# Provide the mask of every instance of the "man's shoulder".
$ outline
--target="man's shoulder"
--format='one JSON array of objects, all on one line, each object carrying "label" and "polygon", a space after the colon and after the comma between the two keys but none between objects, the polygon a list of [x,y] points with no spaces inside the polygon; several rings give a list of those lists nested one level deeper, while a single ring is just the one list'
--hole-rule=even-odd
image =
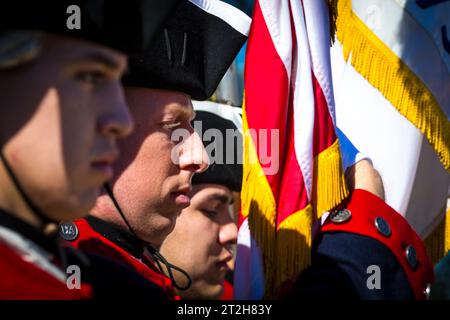
[{"label": "man's shoulder", "polygon": [[83,285],[80,290],[69,290],[65,282],[56,278],[51,274],[40,268],[31,261],[28,261],[20,256],[15,250],[4,243],[0,241],[0,275],[0,299],[56,299],[60,300],[71,299],[87,299],[92,297],[92,288],[88,285]]},{"label": "man's shoulder", "polygon": [[366,299],[420,299],[425,297],[424,292],[433,280],[433,267],[426,253],[425,247],[422,241],[402,216],[377,197],[363,190],[355,190],[347,202],[339,209],[331,213],[323,225],[314,246],[311,267],[300,275],[297,285],[298,294],[330,295],[341,292],[346,292],[349,296]]},{"label": "man's shoulder", "polygon": [[[69,223],[76,229],[77,236],[70,240],[66,239],[66,245],[80,251],[88,257],[90,266],[89,271],[89,282],[92,282],[96,288],[97,293],[101,291],[100,296],[110,296],[113,292],[117,292],[117,287],[121,287],[125,290],[132,287],[134,291],[133,295],[138,295],[137,292],[143,292],[143,294],[157,300],[166,300],[173,296],[171,281],[162,274],[156,271],[93,228],[86,219],[80,219]],[[163,292],[163,298],[159,295]]]},{"label": "man's shoulder", "polygon": [[136,299],[149,299],[152,301],[164,301],[169,299],[162,289],[154,283],[150,281],[130,266],[107,257],[92,253],[86,253],[70,248],[66,248],[69,263],[82,265],[81,273],[82,279],[94,287],[94,298],[113,298],[124,297]]},{"label": "man's shoulder", "polygon": [[121,261],[124,263],[130,262],[131,258],[127,253],[114,243],[98,232],[91,226],[86,219],[79,219],[72,222],[65,223],[67,230],[71,229],[74,231],[69,234],[65,234],[60,231],[60,236],[65,240],[65,244],[87,253],[108,258],[115,261]]}]

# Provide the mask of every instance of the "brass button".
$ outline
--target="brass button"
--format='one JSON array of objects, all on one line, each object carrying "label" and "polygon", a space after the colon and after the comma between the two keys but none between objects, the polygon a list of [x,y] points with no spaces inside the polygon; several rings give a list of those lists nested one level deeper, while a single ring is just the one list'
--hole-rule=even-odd
[{"label": "brass button", "polygon": [[71,241],[75,240],[78,236],[78,230],[77,225],[71,222],[66,222],[68,223],[64,223],[60,224],[59,229],[59,233],[60,237],[64,239],[64,240]]},{"label": "brass button", "polygon": [[391,229],[389,225],[386,220],[381,217],[376,217],[374,222],[377,229],[379,233],[386,237],[389,237],[391,234]]},{"label": "brass button", "polygon": [[338,224],[348,221],[351,217],[351,211],[347,209],[342,209],[344,210],[336,210],[330,214],[330,219],[333,223]]},{"label": "brass button", "polygon": [[412,246],[408,246],[405,252],[407,261],[411,268],[414,269],[417,267],[418,263],[416,251],[414,247]]}]

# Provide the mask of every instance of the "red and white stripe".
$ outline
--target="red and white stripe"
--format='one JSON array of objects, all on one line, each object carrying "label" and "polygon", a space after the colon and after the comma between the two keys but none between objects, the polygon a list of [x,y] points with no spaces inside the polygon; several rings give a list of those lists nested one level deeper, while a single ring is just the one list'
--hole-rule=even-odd
[{"label": "red and white stripe", "polygon": [[[280,129],[280,169],[278,173],[266,176],[277,204],[277,226],[289,215],[304,208],[310,203],[313,186],[313,173],[314,157],[329,146],[336,138],[334,131],[329,133],[325,143],[318,140],[317,135],[321,128],[334,125],[334,104],[329,53],[329,33],[328,8],[325,0],[260,0],[255,3],[253,22],[254,35],[251,28],[247,52],[245,84],[247,106],[256,104],[258,108],[246,108],[249,128],[264,129]],[[242,219],[239,230],[235,277],[235,299],[261,299],[264,293],[264,278],[261,251],[251,236],[246,219]]]}]

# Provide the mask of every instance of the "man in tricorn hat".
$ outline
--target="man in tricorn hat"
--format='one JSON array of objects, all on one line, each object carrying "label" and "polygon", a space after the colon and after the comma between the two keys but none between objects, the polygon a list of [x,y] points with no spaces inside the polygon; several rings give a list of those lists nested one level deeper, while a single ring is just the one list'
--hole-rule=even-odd
[{"label": "man in tricorn hat", "polygon": [[[85,256],[73,255],[62,249],[51,234],[51,227],[62,221],[83,217],[93,205],[102,185],[111,178],[113,165],[118,155],[116,140],[131,133],[132,123],[120,82],[121,77],[127,65],[127,56],[122,52],[134,52],[151,40],[156,24],[148,24],[140,40],[128,48],[112,30],[110,21],[121,19],[122,32],[126,34],[143,27],[135,13],[139,12],[141,17],[150,18],[154,15],[141,10],[144,2],[136,1],[127,4],[131,11],[126,13],[113,6],[95,5],[90,1],[41,1],[27,4],[27,11],[16,2],[3,7],[0,16],[0,98],[2,102],[0,125],[0,299],[56,299],[91,298],[96,288],[86,284],[83,270],[74,284],[67,281],[67,272],[85,266]],[[69,7],[75,8],[81,23],[81,29],[70,29],[67,23]],[[68,234],[74,230],[64,229]],[[120,267],[116,271],[128,270]]]},{"label": "man in tricorn hat", "polygon": [[[190,124],[194,116],[190,98],[203,100],[212,95],[222,77],[246,39],[250,24],[250,18],[235,8],[220,1],[186,1],[181,2],[175,9],[150,47],[141,54],[130,55],[130,72],[124,79],[126,98],[136,122],[134,134],[120,144],[124,155],[115,167],[117,175],[111,184],[106,186],[106,193],[99,196],[90,217],[74,222],[79,236],[75,239],[68,239],[71,244],[85,251],[102,255],[133,267],[137,273],[160,286],[163,292],[171,299],[174,295],[171,281],[156,268],[155,261],[165,264],[174,272],[186,273],[167,262],[158,250],[163,240],[173,229],[177,216],[190,202],[191,179],[194,173],[200,173],[206,169],[208,160],[201,141]],[[177,129],[183,134],[175,138]]]},{"label": "man in tricorn hat", "polygon": [[[232,274],[229,265],[233,258],[233,248],[237,239],[237,228],[233,204],[236,197],[233,192],[240,193],[242,182],[242,122],[239,108],[207,101],[208,102],[195,102],[196,117],[194,121],[194,127],[201,126],[202,136],[210,138],[214,137],[213,142],[206,138],[202,141],[210,154],[210,165],[205,172],[194,175],[192,182],[193,188],[190,192],[191,204],[180,213],[174,229],[164,241],[161,247],[161,253],[172,263],[186,271],[190,276],[193,284],[186,290],[177,290],[177,294],[183,299],[218,299],[223,295],[226,283],[225,278]],[[174,277],[178,283],[185,285],[186,280],[180,273],[175,273]]]}]

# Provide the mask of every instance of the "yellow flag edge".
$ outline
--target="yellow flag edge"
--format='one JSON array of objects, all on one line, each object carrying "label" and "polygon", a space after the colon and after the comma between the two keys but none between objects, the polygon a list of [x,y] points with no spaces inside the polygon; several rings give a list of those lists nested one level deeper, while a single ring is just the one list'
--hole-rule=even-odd
[{"label": "yellow flag edge", "polygon": [[338,139],[331,146],[320,153],[314,160],[315,169],[313,184],[313,200],[317,204],[313,207],[309,204],[305,208],[294,213],[281,222],[276,231],[277,205],[266,177],[258,159],[257,153],[251,136],[249,132],[244,101],[243,110],[244,151],[243,168],[243,182],[241,194],[242,216],[247,217],[251,234],[261,249],[263,256],[265,275],[265,292],[266,298],[276,297],[280,289],[288,281],[293,282],[298,274],[310,265],[313,223],[325,212],[335,207],[348,195],[343,172]]},{"label": "yellow flag edge", "polygon": [[450,249],[450,209],[449,209],[440,223],[424,241],[427,252],[431,260],[434,264],[438,263],[447,253]]},{"label": "yellow flag edge", "polygon": [[312,201],[317,218],[319,218],[326,212],[332,209],[341,203],[349,194],[345,180],[342,162],[342,157],[340,153],[339,141],[337,140],[329,147],[317,155],[314,160],[314,167]]},{"label": "yellow flag edge", "polygon": [[353,13],[351,0],[338,0],[338,14],[336,23],[337,29],[337,37],[342,45],[345,61],[351,55],[351,65],[389,100],[396,109],[422,132],[437,153],[441,162],[446,170],[450,172],[450,123],[434,97],[428,89],[422,82],[408,67],[402,60],[398,57]]},{"label": "yellow flag edge", "polygon": [[276,268],[275,263],[276,259],[275,250],[276,228],[275,230],[276,212],[276,203],[269,184],[258,160],[256,149],[249,131],[245,108],[245,97],[242,116],[243,118],[244,147],[243,160],[243,178],[241,194],[241,215],[248,218],[249,227],[251,235],[262,251],[265,282],[265,292],[267,293],[273,282],[273,276]]}]

